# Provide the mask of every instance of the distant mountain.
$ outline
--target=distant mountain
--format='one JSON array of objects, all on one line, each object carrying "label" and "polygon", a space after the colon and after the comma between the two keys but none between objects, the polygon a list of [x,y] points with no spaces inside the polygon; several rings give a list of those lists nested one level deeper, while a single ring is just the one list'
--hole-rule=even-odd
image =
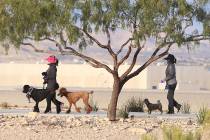
[{"label": "distant mountain", "polygon": [[[73,56],[65,56],[58,54],[54,54],[53,52],[55,49],[54,45],[49,42],[45,42],[38,44],[38,46],[42,46],[42,49],[49,49],[49,54],[37,53],[28,46],[23,46],[19,49],[10,48],[8,51],[8,55],[5,55],[5,50],[1,45],[0,48],[0,63],[46,63],[44,59],[48,56],[53,54],[57,56],[59,59],[61,63],[84,63],[84,61],[77,57]],[[169,53],[173,53],[177,58],[178,62],[178,64],[187,65],[192,64],[199,65],[210,64],[210,44],[207,42],[202,42],[199,46],[195,46],[190,48],[190,50],[188,50],[186,46],[180,47],[182,48],[172,47]],[[86,54],[98,59],[102,60],[102,62],[112,64],[111,56],[108,55],[108,52],[101,49],[97,47],[91,46],[82,51],[82,53]],[[139,64],[145,62],[150,56],[154,50],[155,49],[154,44],[152,40],[150,40],[146,45],[145,49],[141,52],[140,52],[137,63]],[[122,56],[126,53],[127,49],[124,49],[121,56]],[[155,64],[159,63],[163,63],[163,60],[158,60]],[[129,59],[128,63],[130,63],[131,59]]]}]

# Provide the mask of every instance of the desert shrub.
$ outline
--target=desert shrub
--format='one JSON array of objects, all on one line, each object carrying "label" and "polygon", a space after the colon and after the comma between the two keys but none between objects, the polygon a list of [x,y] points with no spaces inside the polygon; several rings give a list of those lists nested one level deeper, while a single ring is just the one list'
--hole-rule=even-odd
[{"label": "desert shrub", "polygon": [[99,108],[97,102],[94,102],[93,105],[90,105],[93,107],[93,111],[96,112],[97,112]]},{"label": "desert shrub", "polygon": [[164,140],[201,140],[201,134],[198,132],[194,133],[190,132],[184,133],[180,128],[176,127],[163,127],[163,136]]},{"label": "desert shrub", "polygon": [[141,136],[141,140],[158,140],[158,139],[155,135],[151,133],[146,133],[148,134],[144,134]]},{"label": "desert shrub", "polygon": [[90,96],[89,103],[90,101],[90,106],[92,107],[94,112],[97,112],[99,109],[98,105],[96,101],[94,103],[93,98],[93,96]]},{"label": "desert shrub", "polygon": [[170,126],[165,126],[162,128],[162,132],[163,136],[162,134],[163,137],[162,138],[156,137],[158,136],[151,132],[152,133],[149,133],[145,134],[141,136],[141,140],[157,140],[161,139],[166,140],[201,140],[201,133],[198,131],[194,133],[190,132],[186,132],[186,134],[181,128]]},{"label": "desert shrub", "polygon": [[9,108],[11,106],[6,102],[2,102],[0,105],[1,108]]},{"label": "desert shrub", "polygon": [[119,109],[117,116],[124,119],[128,118],[129,114],[128,109],[127,111],[127,106],[125,105]]},{"label": "desert shrub", "polygon": [[127,111],[130,112],[144,112],[144,108],[143,110],[144,106],[144,103],[142,99],[141,98],[135,99],[133,96],[132,98],[128,100],[126,104],[127,108]]},{"label": "desert shrub", "polygon": [[209,125],[210,121],[210,111],[208,111],[207,107],[203,107],[201,108],[200,108],[198,113],[197,116],[197,120],[199,124],[201,124],[208,123]]},{"label": "desert shrub", "polygon": [[183,103],[181,108],[181,112],[185,114],[189,114],[190,112],[190,104],[186,103]]}]

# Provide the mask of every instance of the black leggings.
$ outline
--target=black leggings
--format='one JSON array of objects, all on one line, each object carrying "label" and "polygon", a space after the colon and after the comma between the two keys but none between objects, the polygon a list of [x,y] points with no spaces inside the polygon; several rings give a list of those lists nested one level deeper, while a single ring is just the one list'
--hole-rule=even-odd
[{"label": "black leggings", "polygon": [[55,91],[51,91],[49,95],[48,95],[46,99],[47,101],[47,110],[50,111],[51,109],[51,101],[55,104],[57,108],[61,106],[60,105],[63,103],[59,101],[56,99],[56,92]]}]

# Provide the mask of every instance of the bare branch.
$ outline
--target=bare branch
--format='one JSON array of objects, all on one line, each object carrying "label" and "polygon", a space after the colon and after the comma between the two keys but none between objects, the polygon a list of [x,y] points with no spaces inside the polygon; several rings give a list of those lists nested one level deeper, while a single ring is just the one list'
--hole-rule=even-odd
[{"label": "bare branch", "polygon": [[184,42],[198,41],[205,40],[210,40],[210,36],[198,35],[194,35],[196,36],[191,36],[187,38],[186,38]]},{"label": "bare branch", "polygon": [[97,39],[92,36],[86,31],[80,28],[79,29],[83,32],[93,41],[100,47],[103,48],[107,48],[107,46],[100,43]]},{"label": "bare branch", "polygon": [[22,42],[21,45],[30,46],[34,49],[35,52],[44,53],[46,53],[45,50],[43,50],[36,48],[33,44],[29,43],[26,43]]},{"label": "bare branch", "polygon": [[131,41],[134,39],[132,38],[130,38],[123,44],[122,45],[118,52],[117,53],[118,56],[120,52],[121,54],[121,52],[126,45]]},{"label": "bare branch", "polygon": [[110,33],[108,27],[105,28],[107,29],[105,29],[108,41],[107,46],[110,46],[111,42],[111,38]]},{"label": "bare branch", "polygon": [[130,45],[126,55],[119,61],[117,65],[118,65],[118,68],[127,58],[128,60],[128,58],[130,55],[132,49],[131,45]]},{"label": "bare branch", "polygon": [[92,67],[97,68],[101,68],[99,66],[89,61],[85,60],[85,62],[86,62],[92,66]]},{"label": "bare branch", "polygon": [[168,54],[168,52],[172,44],[172,43],[168,45],[166,50],[162,53],[156,56],[152,56],[140,67],[135,71],[124,78],[123,79],[123,83],[127,82],[128,80],[136,76],[148,66],[153,62],[159,59]]},{"label": "bare branch", "polygon": [[67,40],[64,39],[63,31],[61,31],[59,35],[60,37],[60,39],[62,43],[60,44],[64,44],[64,47],[68,46],[67,45]]},{"label": "bare branch", "polygon": [[62,55],[63,51],[63,50],[60,43],[53,39],[46,37],[45,39],[53,42],[56,43],[56,47],[58,48]]},{"label": "bare branch", "polygon": [[120,79],[124,79],[132,70],[136,63],[137,57],[142,48],[140,47],[138,47],[134,55],[132,62],[130,66],[127,70],[127,71],[124,72],[120,78]]},{"label": "bare branch", "polygon": [[137,58],[139,53],[145,46],[145,42],[146,43],[145,41],[141,47],[140,42],[138,39],[136,46],[137,44],[137,49],[135,53],[134,54],[132,62],[128,69],[121,75],[120,79],[122,80],[131,72],[134,67],[136,63]]},{"label": "bare branch", "polygon": [[71,51],[72,52],[68,52],[83,59],[90,64],[92,64],[90,65],[96,68],[103,68],[107,70],[109,72],[113,74],[113,70],[108,67],[107,65],[100,62],[92,58],[80,53],[71,47],[65,47],[65,49],[67,49]]},{"label": "bare branch", "polygon": [[61,46],[63,46],[61,44],[54,39],[47,37],[41,38],[37,40],[34,39],[30,37],[26,37],[26,39],[29,39],[35,41],[41,41],[48,40],[55,43],[57,48],[58,48],[60,53],[63,54],[64,51],[63,50]]}]

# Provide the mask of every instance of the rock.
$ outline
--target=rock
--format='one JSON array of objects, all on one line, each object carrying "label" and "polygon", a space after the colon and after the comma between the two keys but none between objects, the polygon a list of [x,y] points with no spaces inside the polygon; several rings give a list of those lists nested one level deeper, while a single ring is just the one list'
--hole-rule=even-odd
[{"label": "rock", "polygon": [[108,122],[109,120],[110,119],[106,117],[106,118],[103,119],[103,120]]},{"label": "rock", "polygon": [[25,118],[24,118],[20,120],[19,124],[21,124],[23,126],[30,124],[29,123],[27,119]]},{"label": "rock", "polygon": [[187,125],[192,125],[193,124],[192,120],[188,120]]},{"label": "rock", "polygon": [[128,131],[134,134],[143,135],[141,134],[146,134],[148,132],[143,128],[128,128]]},{"label": "rock", "polygon": [[30,120],[34,120],[38,117],[39,113],[35,112],[29,112],[27,115],[27,116]]},{"label": "rock", "polygon": [[152,127],[154,128],[158,128],[160,126],[157,124],[153,124]]},{"label": "rock", "polygon": [[75,120],[74,119],[73,117],[69,117],[66,119],[66,123],[71,123]]},{"label": "rock", "polygon": [[96,131],[101,130],[97,127],[93,127],[93,130]]},{"label": "rock", "polygon": [[120,118],[119,122],[125,122],[125,119],[124,118]]}]

